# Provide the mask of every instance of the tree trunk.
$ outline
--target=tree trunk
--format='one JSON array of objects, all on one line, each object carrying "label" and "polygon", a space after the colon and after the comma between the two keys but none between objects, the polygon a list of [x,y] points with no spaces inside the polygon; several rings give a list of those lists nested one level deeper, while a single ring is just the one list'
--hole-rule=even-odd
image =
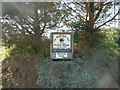
[{"label": "tree trunk", "polygon": [[89,31],[89,33],[92,34],[94,29],[94,22],[95,24],[94,17],[94,2],[90,2],[89,11],[89,20],[88,25],[89,29],[88,27]]},{"label": "tree trunk", "polygon": [[86,22],[86,32],[90,34],[92,34],[93,33],[95,20],[94,19],[94,2],[85,2],[84,5],[85,3],[85,8],[87,12],[86,17],[88,17],[88,20]]},{"label": "tree trunk", "polygon": [[34,28],[35,37],[41,40],[41,36],[40,31],[41,29],[39,23],[40,25],[38,13],[38,8],[34,3],[34,17],[35,15],[34,24],[33,26]]}]

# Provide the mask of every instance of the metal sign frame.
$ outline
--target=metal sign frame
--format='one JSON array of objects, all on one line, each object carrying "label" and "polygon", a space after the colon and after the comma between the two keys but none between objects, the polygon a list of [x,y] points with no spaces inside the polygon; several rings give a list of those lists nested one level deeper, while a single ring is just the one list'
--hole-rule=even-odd
[{"label": "metal sign frame", "polygon": [[[50,58],[54,60],[71,60],[73,57],[73,33],[69,32],[55,32],[51,33],[51,38],[50,51]],[[53,47],[53,41],[54,43],[53,38],[53,36],[57,34],[62,35],[66,34],[70,35],[71,40],[70,43],[70,49],[63,49],[65,50],[60,49],[56,51],[55,50]],[[62,53],[60,54],[64,53],[62,54],[67,53],[67,57],[65,58],[66,57],[62,58],[56,58],[56,53]]]}]

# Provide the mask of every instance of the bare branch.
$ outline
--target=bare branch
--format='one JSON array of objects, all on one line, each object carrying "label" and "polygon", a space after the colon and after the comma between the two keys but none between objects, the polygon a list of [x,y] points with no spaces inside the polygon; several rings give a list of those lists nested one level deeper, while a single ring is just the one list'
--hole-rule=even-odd
[{"label": "bare branch", "polygon": [[113,2],[107,2],[102,6],[105,6],[111,4]]},{"label": "bare branch", "polygon": [[41,29],[41,33],[42,35],[44,31],[46,26],[46,22],[45,21],[42,31]]},{"label": "bare branch", "polygon": [[72,2],[73,4],[77,4],[83,8],[85,8],[85,5],[84,7],[82,2],[79,2],[79,3],[75,1],[76,2]]},{"label": "bare branch", "polygon": [[110,19],[102,24],[95,29],[97,29],[109,22],[113,20],[120,12],[120,8],[117,13]]},{"label": "bare branch", "polygon": [[98,11],[94,19],[96,21],[98,18],[102,10],[104,2],[100,2],[100,6]]},{"label": "bare branch", "polygon": [[87,20],[85,18],[80,15],[81,14],[75,11],[77,10],[72,9],[74,8],[69,7],[69,5],[64,2],[67,7],[72,10],[74,11],[72,12],[78,13],[76,14],[84,20]]},{"label": "bare branch", "polygon": [[[23,24],[23,21],[21,20],[21,18],[19,19],[20,21],[17,20],[15,18],[13,20],[15,20],[16,23],[17,23],[16,25],[18,29],[20,30],[22,33],[25,34],[25,31],[31,35],[34,35],[31,31],[28,30],[30,28],[32,30],[32,28],[29,26],[29,24],[26,23],[25,21],[26,19],[23,19],[25,24],[25,22],[28,27],[25,27],[23,26],[24,24]],[[19,29],[18,25],[17,24],[19,24],[22,27],[22,30],[21,29]],[[28,28],[29,27],[29,28]]]}]

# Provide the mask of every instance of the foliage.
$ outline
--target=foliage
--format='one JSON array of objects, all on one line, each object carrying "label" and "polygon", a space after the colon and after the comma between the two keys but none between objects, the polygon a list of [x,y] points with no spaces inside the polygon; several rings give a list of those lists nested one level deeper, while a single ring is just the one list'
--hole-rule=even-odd
[{"label": "foliage", "polygon": [[15,45],[14,44],[8,47],[3,47],[3,45],[0,49],[0,52],[1,60],[3,60],[11,56],[10,55],[9,53],[14,49],[15,49]]},{"label": "foliage", "polygon": [[105,29],[101,30],[101,32],[105,37],[101,40],[100,40],[101,42],[100,46],[103,47],[104,47],[104,48],[109,54],[113,54],[118,55],[120,54],[119,49],[120,49],[118,44],[119,42],[118,43],[119,37],[119,33],[120,29],[111,28],[109,29]]},{"label": "foliage", "polygon": [[13,67],[12,70],[14,72],[18,72],[18,68],[17,67]]},{"label": "foliage", "polygon": [[[3,40],[3,45],[8,48],[9,52],[9,54],[7,51],[7,54],[13,58],[18,59],[18,58],[21,59],[19,58],[23,59],[24,57],[24,59],[28,57],[29,59],[29,57],[33,57],[37,56],[41,59],[42,59],[49,56],[49,48],[50,44],[49,39],[46,38],[43,40],[38,39],[34,37],[24,36],[25,37],[20,36],[22,37],[20,38],[12,39],[14,38]],[[15,46],[14,47],[14,48],[11,47]],[[3,55],[5,54],[4,52]]]},{"label": "foliage", "polygon": [[[96,30],[93,34],[89,36],[90,35],[81,31],[75,31],[74,35],[75,37],[74,36],[75,48],[75,54],[82,54],[82,52],[90,52],[90,53],[94,51],[96,49],[98,50],[103,49],[107,54],[112,55],[118,55],[120,54],[119,39],[119,33],[120,29],[112,28],[106,29],[102,28],[101,30]],[[76,56],[80,56],[82,55],[78,55]],[[84,54],[85,56],[85,53]]]},{"label": "foliage", "polygon": [[7,67],[2,67],[2,73],[4,73],[8,72]]},{"label": "foliage", "polygon": [[[3,46],[7,47],[8,49],[12,46],[14,45],[16,47],[12,50],[10,50],[10,56],[12,56],[16,59],[20,58],[23,59],[23,58],[26,59],[26,57],[37,56],[42,59],[49,56],[49,45],[50,47],[49,39],[43,36],[43,35],[48,29],[50,30],[56,27],[57,23],[59,23],[59,20],[61,15],[59,11],[60,10],[57,10],[55,3],[51,2],[43,2],[37,3],[33,2],[29,3],[21,2],[10,2],[12,3],[4,2],[3,5],[2,12],[3,10],[2,16],[3,14],[2,30]],[[27,10],[25,9],[26,7],[27,9]],[[14,13],[13,11],[14,9]]]},{"label": "foliage", "polygon": [[[96,49],[97,48],[104,48],[105,50],[106,51],[110,53],[119,54],[119,50],[118,46],[120,45],[119,42],[118,35],[116,34],[118,30],[114,29],[101,29],[99,32],[99,29],[92,29],[95,31],[91,34],[87,33],[89,29],[84,27],[90,27],[90,25],[85,23],[90,22],[91,22],[90,18],[92,17],[87,14],[93,14],[92,12],[88,12],[90,8],[84,8],[88,6],[95,7],[90,9],[97,15],[94,15],[94,24],[97,24],[97,20],[99,20],[99,15],[100,17],[103,13],[104,14],[101,10],[102,8],[104,12],[110,11],[108,10],[113,7],[114,3],[110,2],[106,3],[100,2],[95,3],[91,2],[86,3],[74,1],[76,2],[74,4],[73,2],[60,4],[60,7],[53,7],[51,6],[55,3],[9,3],[3,3],[3,14],[4,18],[3,27],[3,45],[9,48],[14,45],[14,49],[11,50],[10,55],[16,55],[20,57],[21,57],[21,53],[23,54],[27,54],[29,53],[28,57],[32,56],[36,56],[36,55],[42,59],[49,56],[50,40],[42,35],[46,32],[45,30],[52,27],[55,27],[57,23],[60,23],[60,21],[69,27],[69,26],[74,30],[75,30],[74,34],[74,39],[75,45],[74,49],[74,54],[79,57],[80,56],[86,55],[86,52],[90,53],[91,51]],[[28,13],[27,10],[21,13],[23,9],[23,7],[29,7]],[[10,9],[15,10],[13,13],[8,10],[11,4],[12,6]],[[20,13],[16,14],[16,12],[18,12]],[[38,14],[38,10],[40,11]],[[101,20],[103,17],[100,18]],[[83,12],[83,14],[80,13]],[[25,12],[25,17],[24,15]],[[86,21],[85,19],[86,16]],[[18,10],[19,7],[19,11]]]}]

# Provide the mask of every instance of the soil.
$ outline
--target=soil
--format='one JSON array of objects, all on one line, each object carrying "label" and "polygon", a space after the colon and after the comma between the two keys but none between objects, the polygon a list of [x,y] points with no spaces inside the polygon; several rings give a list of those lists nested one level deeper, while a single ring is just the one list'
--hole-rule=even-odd
[{"label": "soil", "polygon": [[37,67],[36,69],[37,63],[39,61],[31,60],[26,60],[22,61],[24,60],[19,61],[11,60],[7,59],[3,61],[2,64],[2,87],[5,88],[38,88],[38,86],[36,85],[37,71]]}]

